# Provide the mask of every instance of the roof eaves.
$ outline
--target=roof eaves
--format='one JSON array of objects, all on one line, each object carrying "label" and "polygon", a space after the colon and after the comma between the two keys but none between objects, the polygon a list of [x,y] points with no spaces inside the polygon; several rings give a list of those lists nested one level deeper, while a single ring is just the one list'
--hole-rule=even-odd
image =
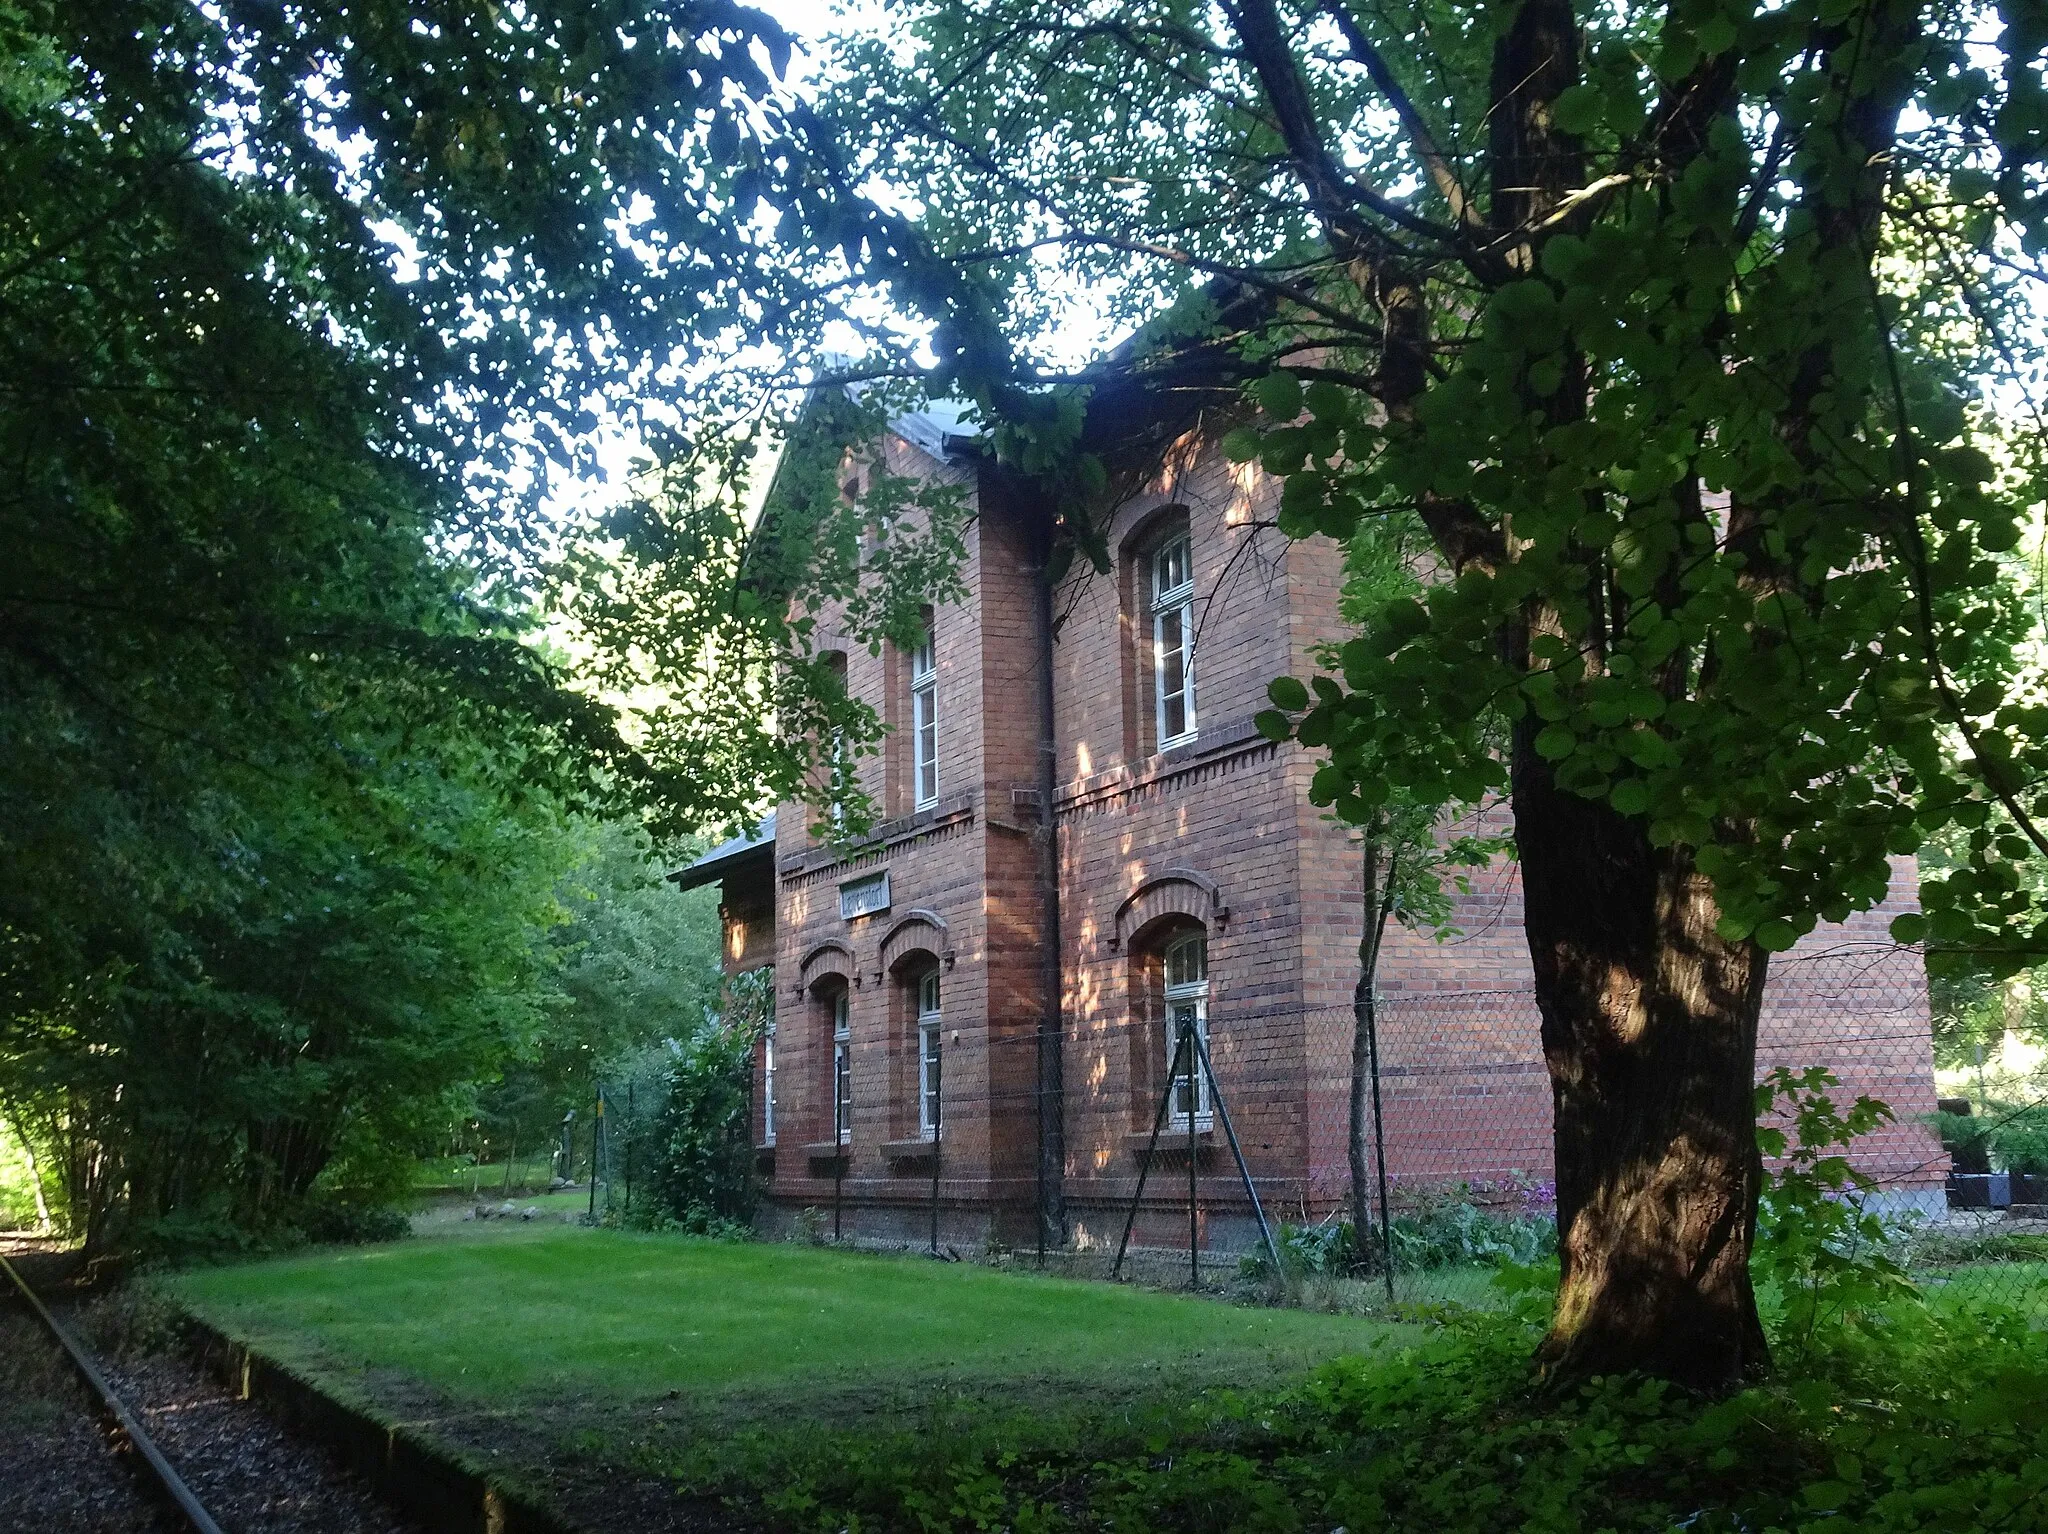
[{"label": "roof eaves", "polygon": [[666,878],[680,889],[699,887],[723,878],[755,859],[772,863],[775,844],[776,812],[772,810],[746,835],[733,838],[712,849],[690,864],[669,873]]}]

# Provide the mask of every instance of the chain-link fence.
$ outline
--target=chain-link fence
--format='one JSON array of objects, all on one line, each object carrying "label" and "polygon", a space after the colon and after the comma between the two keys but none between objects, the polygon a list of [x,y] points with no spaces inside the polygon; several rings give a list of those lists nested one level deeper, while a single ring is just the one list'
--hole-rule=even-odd
[{"label": "chain-link fence", "polygon": [[[1229,1284],[1257,1269],[1307,1303],[1352,1307],[1494,1303],[1501,1266],[1545,1258],[1555,1247],[1551,1098],[1533,996],[1526,990],[1450,990],[1383,995],[1366,1049],[1351,1008],[1218,1007],[1197,1019],[1185,1044],[1164,1019],[1099,1028],[1071,1023],[1057,1053],[1061,1080],[1042,1079],[1041,1042],[1031,1024],[945,1041],[943,1126],[936,1136],[907,1125],[878,1158],[869,1144],[787,1146],[776,1186],[783,1217],[815,1237],[987,1256],[1039,1258],[1068,1271],[1105,1275],[1114,1267],[1153,1281]],[[1883,1220],[1882,1255],[1906,1269],[1938,1303],[1980,1297],[2020,1305],[2048,1324],[2048,1069],[2005,1070],[1987,1092],[1966,1066],[1940,1060],[1920,955],[1891,948],[1779,960],[1760,1022],[1758,1073],[1824,1067],[1840,1082],[1828,1092],[1844,1110],[1861,1095],[1884,1101],[1894,1116],[1845,1152],[1868,1185],[1850,1195]],[[1362,1070],[1356,1170],[1352,1145],[1354,1058]],[[880,1066],[851,1085],[856,1096],[888,1088]],[[887,1069],[916,1080],[917,1060],[908,1055]]]},{"label": "chain-link fence", "polygon": [[598,1221],[625,1220],[637,1202],[645,1204],[651,1193],[651,1178],[657,1173],[659,1153],[658,1120],[667,1099],[668,1077],[662,1070],[601,1080],[595,1087],[582,1137],[587,1173],[587,1217]]}]

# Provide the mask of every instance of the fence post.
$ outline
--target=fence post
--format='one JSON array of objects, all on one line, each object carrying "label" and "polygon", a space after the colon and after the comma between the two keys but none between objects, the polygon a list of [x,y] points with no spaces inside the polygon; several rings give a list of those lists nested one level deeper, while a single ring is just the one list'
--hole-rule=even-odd
[{"label": "fence post", "polygon": [[933,1125],[932,1170],[930,1189],[930,1252],[935,1257],[938,1252],[939,1198],[942,1119],[936,1118]]},{"label": "fence post", "polygon": [[[1199,1229],[1197,1120],[1198,1080],[1196,1063],[1191,1060],[1189,1066],[1189,1098],[1187,1106],[1187,1128],[1190,1283],[1191,1289],[1199,1289],[1199,1260],[1198,1251]],[[1198,1052],[1200,1047],[1191,1018],[1183,1023],[1183,1040]]]},{"label": "fence post", "polygon": [[1368,1044],[1373,1116],[1384,1283],[1389,1305],[1395,1301],[1392,1273],[1393,1251],[1389,1213],[1389,1189],[1383,1119],[1380,1064],[1377,1040],[1376,1002],[1373,988],[1368,987],[1365,997],[1365,1020]]},{"label": "fence post", "polygon": [[603,1134],[603,1109],[604,1103],[602,1083],[594,1085],[594,1101],[591,1136],[591,1153],[589,1170],[588,1221],[594,1225],[596,1216],[596,1192]]}]

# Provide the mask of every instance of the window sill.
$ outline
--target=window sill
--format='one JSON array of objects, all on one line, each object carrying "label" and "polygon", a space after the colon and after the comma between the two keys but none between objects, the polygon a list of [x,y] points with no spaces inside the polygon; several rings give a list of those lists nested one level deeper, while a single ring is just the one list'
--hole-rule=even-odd
[{"label": "window sill", "polygon": [[843,1161],[850,1159],[851,1151],[850,1142],[818,1142],[804,1146],[804,1154],[811,1163]]},{"label": "window sill", "polygon": [[[1184,1157],[1187,1151],[1188,1134],[1184,1124],[1179,1127],[1167,1127],[1160,1130],[1154,1156],[1178,1154]],[[1141,1159],[1151,1138],[1149,1131],[1135,1131],[1125,1134],[1124,1143],[1126,1153]],[[1198,1121],[1194,1136],[1198,1155],[1214,1149],[1215,1133],[1213,1127],[1201,1125]]]},{"label": "window sill", "polygon": [[929,1136],[884,1143],[883,1154],[886,1160],[897,1163],[924,1161],[930,1161],[937,1152],[939,1142]]}]

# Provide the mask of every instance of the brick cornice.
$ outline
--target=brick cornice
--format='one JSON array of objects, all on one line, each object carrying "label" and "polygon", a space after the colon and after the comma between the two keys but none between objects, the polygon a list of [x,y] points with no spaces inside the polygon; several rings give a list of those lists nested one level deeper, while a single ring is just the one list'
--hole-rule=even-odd
[{"label": "brick cornice", "polygon": [[971,789],[941,802],[938,807],[882,824],[868,837],[841,856],[826,845],[781,860],[777,870],[783,885],[807,884],[826,877],[839,877],[874,864],[899,848],[928,839],[937,839],[972,825],[976,815],[976,795]]},{"label": "brick cornice", "polygon": [[1061,821],[1147,791],[1176,789],[1192,778],[1198,779],[1229,771],[1253,759],[1270,759],[1275,745],[1252,728],[1249,715],[1218,728],[1216,740],[1199,739],[1195,744],[1141,761],[1134,767],[1117,767],[1070,782],[1058,795],[1057,814]]}]

